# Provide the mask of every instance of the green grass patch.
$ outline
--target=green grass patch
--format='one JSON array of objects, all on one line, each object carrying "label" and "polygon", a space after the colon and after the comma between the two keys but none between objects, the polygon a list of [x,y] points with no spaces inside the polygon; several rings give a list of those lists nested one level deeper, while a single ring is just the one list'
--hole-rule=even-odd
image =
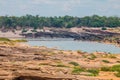
[{"label": "green grass patch", "polygon": [[111,63],[107,60],[102,60],[102,62],[107,63]]},{"label": "green grass patch", "polygon": [[90,73],[91,73],[92,76],[97,76],[99,74],[99,70],[97,69],[90,69],[86,71]]},{"label": "green grass patch", "polygon": [[69,64],[71,64],[75,66],[79,66],[80,65],[76,62],[69,62]]},{"label": "green grass patch", "polygon": [[12,41],[10,39],[6,38],[0,38],[0,41]]},{"label": "green grass patch", "polygon": [[21,39],[19,40],[11,40],[14,42],[27,42],[27,40]]},{"label": "green grass patch", "polygon": [[115,65],[111,67],[111,71],[115,71],[120,72],[120,63],[119,65]]},{"label": "green grass patch", "polygon": [[111,71],[111,68],[109,67],[101,67],[101,71]]},{"label": "green grass patch", "polygon": [[120,77],[120,72],[118,72],[114,74],[116,77]]},{"label": "green grass patch", "polygon": [[80,74],[80,73],[85,71],[85,69],[80,67],[74,67],[72,73],[73,74]]},{"label": "green grass patch", "polygon": [[109,57],[110,58],[118,58],[114,55],[110,54]]},{"label": "green grass patch", "polygon": [[90,57],[89,55],[88,59],[93,60],[96,58],[97,58],[94,54],[90,54]]},{"label": "green grass patch", "polygon": [[69,67],[61,63],[59,63],[55,66],[58,67]]},{"label": "green grass patch", "polygon": [[118,65],[114,65],[111,67],[101,67],[101,71],[109,71],[116,72],[120,72],[120,64]]},{"label": "green grass patch", "polygon": [[93,54],[91,54],[91,58],[95,58],[93,59],[98,58]]}]

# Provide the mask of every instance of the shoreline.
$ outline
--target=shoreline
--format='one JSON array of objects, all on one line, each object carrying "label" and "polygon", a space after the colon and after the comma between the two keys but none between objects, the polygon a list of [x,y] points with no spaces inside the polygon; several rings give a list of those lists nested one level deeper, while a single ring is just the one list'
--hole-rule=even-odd
[{"label": "shoreline", "polygon": [[[12,79],[20,77],[25,76],[27,76],[22,79],[32,78],[31,77],[35,79],[36,80],[36,77],[44,79],[46,78],[59,80],[62,78],[66,80],[70,79],[73,80],[77,80],[82,79],[87,80],[108,80],[112,79],[113,80],[119,80],[119,77],[117,77],[113,74],[116,72],[102,71],[101,68],[104,67],[108,67],[108,68],[115,65],[119,65],[118,59],[119,61],[120,57],[120,54],[109,54],[98,52],[93,53],[91,54],[83,52],[77,51],[58,50],[58,49],[43,47],[36,47],[27,45],[23,43],[15,43],[17,44],[8,46],[7,44],[5,45],[0,46],[0,51],[1,49],[0,56],[0,63],[1,61],[0,70],[2,71],[2,75],[6,75],[5,79],[7,79],[8,75],[11,73],[12,73],[11,77]],[[99,71],[98,73],[94,73],[87,71],[89,70],[95,70]],[[0,74],[0,80],[1,78],[1,72]],[[97,76],[95,76],[91,74],[95,74]],[[9,70],[8,67],[5,67],[5,66],[9,66]],[[81,71],[82,68],[85,69]],[[101,74],[106,74],[104,75]],[[43,75],[40,75],[41,74]],[[67,77],[64,77],[65,76]],[[72,76],[74,77],[71,77]],[[77,76],[77,79],[76,78]]]}]

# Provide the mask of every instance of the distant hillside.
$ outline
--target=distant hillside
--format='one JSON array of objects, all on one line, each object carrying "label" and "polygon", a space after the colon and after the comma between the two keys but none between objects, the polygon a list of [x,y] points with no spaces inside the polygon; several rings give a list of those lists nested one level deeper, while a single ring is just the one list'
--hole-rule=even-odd
[{"label": "distant hillside", "polygon": [[62,16],[56,17],[57,16],[53,17],[43,17],[36,15],[37,16],[27,15],[25,16],[18,17],[14,16],[0,16],[0,26],[1,28],[5,28],[6,30],[6,28],[10,29],[13,28],[11,29],[15,28],[13,29],[18,28],[28,28],[28,27],[36,29],[39,28],[43,28],[45,26],[49,27],[64,28],[78,27],[82,27],[80,26],[85,27],[83,26],[87,27],[85,26],[90,27],[112,27],[110,28],[115,27],[119,27],[120,25],[120,17],[110,16],[112,17],[100,16],[96,15],[90,16],[80,17],[82,18],[78,17],[68,16],[64,16],[60,17]]}]

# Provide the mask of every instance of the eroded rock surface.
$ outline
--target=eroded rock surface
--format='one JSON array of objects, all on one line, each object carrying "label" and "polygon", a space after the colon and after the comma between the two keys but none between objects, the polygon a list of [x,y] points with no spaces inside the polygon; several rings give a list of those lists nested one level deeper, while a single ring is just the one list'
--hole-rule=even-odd
[{"label": "eroded rock surface", "polygon": [[[97,58],[93,59],[95,60],[91,60],[88,58],[92,56],[91,55],[87,53],[82,52],[64,51],[55,49],[51,49],[44,47],[38,47],[22,46],[19,44],[12,46],[6,46],[0,45],[0,80],[109,80],[112,78],[107,77],[107,79],[103,77],[97,77],[85,76],[86,74],[90,74],[88,73],[83,73],[75,75],[76,74],[72,74],[73,69],[75,66],[68,63],[72,62],[76,62],[81,66],[79,67],[88,68],[99,68],[104,65],[112,65],[116,64],[116,61],[120,60],[120,56],[118,54],[116,59],[111,59],[110,63],[106,64],[101,61],[105,58],[101,57],[107,53],[96,53]],[[116,80],[118,79],[114,76],[113,75],[113,79],[115,78]],[[110,74],[105,74],[108,75]]]}]

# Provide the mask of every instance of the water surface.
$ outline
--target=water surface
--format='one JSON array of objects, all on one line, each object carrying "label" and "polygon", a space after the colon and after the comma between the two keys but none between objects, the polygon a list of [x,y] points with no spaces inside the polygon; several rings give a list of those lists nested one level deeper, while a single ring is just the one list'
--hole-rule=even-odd
[{"label": "water surface", "polygon": [[116,53],[120,53],[120,47],[118,47],[114,45],[101,43],[94,42],[84,41],[80,41],[66,40],[60,40],[56,39],[58,40],[28,40],[28,44],[32,45],[33,46],[45,46],[51,48],[56,48],[62,50],[81,50],[85,52],[89,52],[90,53],[98,51],[101,52],[105,52]]}]

